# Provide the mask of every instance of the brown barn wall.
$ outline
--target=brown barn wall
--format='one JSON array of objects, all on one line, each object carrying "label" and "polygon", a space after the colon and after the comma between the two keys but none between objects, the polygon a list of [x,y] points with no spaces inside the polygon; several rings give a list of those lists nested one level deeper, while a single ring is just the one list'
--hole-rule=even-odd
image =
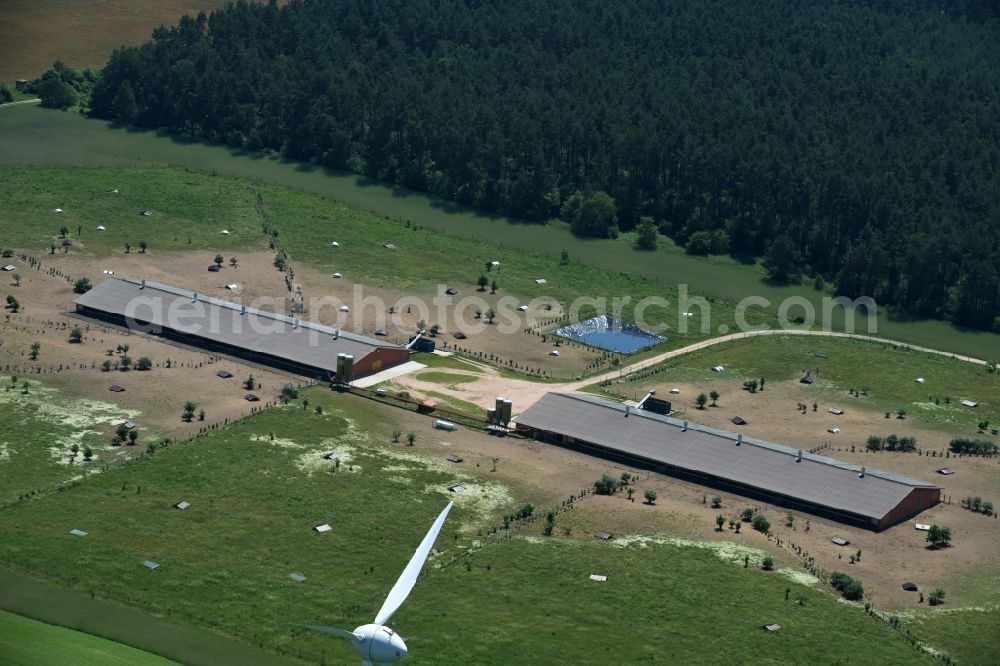
[{"label": "brown barn wall", "polygon": [[358,378],[384,370],[410,361],[410,352],[404,349],[380,348],[355,361],[354,370],[354,378]]},{"label": "brown barn wall", "polygon": [[914,488],[897,506],[880,520],[878,528],[882,530],[904,521],[934,506],[940,502],[940,490],[936,488]]}]

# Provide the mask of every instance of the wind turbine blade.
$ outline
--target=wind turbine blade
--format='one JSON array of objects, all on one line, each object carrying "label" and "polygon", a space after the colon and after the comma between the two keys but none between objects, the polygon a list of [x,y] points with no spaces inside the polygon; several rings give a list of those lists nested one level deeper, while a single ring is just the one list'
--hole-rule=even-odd
[{"label": "wind turbine blade", "polygon": [[380,625],[384,625],[396,611],[407,597],[414,586],[420,571],[446,519],[448,513],[453,505],[453,501],[449,503],[435,521],[387,597],[382,607],[375,618],[374,623]]},{"label": "wind turbine blade", "polygon": [[360,641],[362,638],[349,631],[344,630],[329,626],[317,625],[308,625],[292,623],[295,626],[344,638],[354,641]]}]

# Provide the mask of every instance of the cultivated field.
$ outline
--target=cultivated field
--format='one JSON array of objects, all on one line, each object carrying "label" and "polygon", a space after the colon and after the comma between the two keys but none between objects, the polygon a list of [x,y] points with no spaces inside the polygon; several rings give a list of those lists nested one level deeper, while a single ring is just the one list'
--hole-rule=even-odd
[{"label": "cultivated field", "polygon": [[153,30],[161,25],[174,26],[182,15],[212,10],[228,4],[223,0],[90,0],[79,1],[57,0],[5,0],[3,8],[4,19],[0,24],[0,43],[5,44],[0,59],[0,80],[31,79],[39,76],[57,59],[75,68],[101,68],[114,50],[124,45],[137,45],[149,39]]},{"label": "cultivated field", "polygon": [[0,651],[7,666],[43,666],[73,663],[82,666],[168,666],[176,662],[118,643],[84,633],[50,625],[6,612],[0,610]]},{"label": "cultivated field", "polygon": [[[272,157],[250,156],[221,147],[174,140],[147,132],[110,128],[106,123],[84,119],[76,114],[15,107],[0,111],[0,134],[6,139],[0,165],[86,165],[95,166],[166,164],[246,177],[256,181],[282,185],[332,198],[363,210],[371,211],[395,225],[394,236],[404,233],[404,221],[457,238],[472,239],[476,247],[492,247],[491,255],[513,248],[543,254],[550,262],[557,263],[562,249],[568,250],[573,264],[590,269],[595,267],[624,276],[643,276],[655,291],[675,302],[676,285],[687,284],[690,292],[733,303],[749,295],[762,296],[772,303],[771,313],[784,298],[796,295],[817,305],[823,294],[807,287],[781,287],[767,283],[759,266],[746,267],[728,258],[699,258],[687,256],[669,243],[654,253],[636,252],[625,238],[618,241],[578,239],[558,228],[522,223],[484,214],[403,190],[378,185],[352,174],[336,173],[304,164],[282,161]],[[988,358],[1000,350],[1000,335],[956,329],[945,322],[901,317],[880,311],[878,335],[928,347]],[[732,307],[716,302],[709,333],[715,336],[721,323],[734,330],[728,319]],[[633,290],[618,291],[613,296],[632,295]],[[461,256],[459,245],[448,256]],[[603,294],[610,289],[575,294]]]}]

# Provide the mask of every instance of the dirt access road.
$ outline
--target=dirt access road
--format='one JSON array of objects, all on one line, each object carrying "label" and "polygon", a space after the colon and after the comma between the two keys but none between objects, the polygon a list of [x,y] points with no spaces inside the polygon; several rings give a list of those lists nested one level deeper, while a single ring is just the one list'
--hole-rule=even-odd
[{"label": "dirt access road", "polygon": [[451,385],[434,382],[421,381],[420,374],[406,376],[396,379],[398,383],[420,392],[433,391],[440,392],[485,408],[492,406],[497,396],[507,397],[514,402],[514,413],[521,413],[547,392],[573,392],[603,381],[621,378],[633,373],[659,364],[669,359],[719,344],[752,337],[776,335],[807,335],[811,336],[851,338],[889,344],[917,351],[949,357],[983,366],[987,365],[985,360],[917,346],[901,342],[865,335],[821,331],[799,330],[767,330],[736,333],[707,340],[662,353],[616,370],[574,381],[558,383],[544,382],[505,376],[490,366],[469,361],[475,366],[470,371],[452,370],[447,371],[474,377],[474,381]]}]

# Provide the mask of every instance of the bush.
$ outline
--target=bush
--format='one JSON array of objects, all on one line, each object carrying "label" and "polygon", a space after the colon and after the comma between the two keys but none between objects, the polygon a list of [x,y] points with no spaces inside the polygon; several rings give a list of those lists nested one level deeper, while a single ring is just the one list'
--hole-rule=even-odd
[{"label": "bush", "polygon": [[135,366],[137,370],[142,371],[147,371],[152,368],[152,360],[148,357],[144,356],[140,357]]},{"label": "bush", "polygon": [[945,591],[941,588],[936,588],[929,596],[928,601],[931,606],[935,606],[943,604],[946,595]]},{"label": "bush", "polygon": [[951,441],[949,445],[951,452],[963,454],[980,455],[980,456],[997,454],[998,448],[997,444],[987,440],[960,438],[956,438]]},{"label": "bush", "polygon": [[766,571],[770,571],[774,569],[774,560],[772,556],[768,555],[763,558],[762,563],[762,569]]},{"label": "bush", "polygon": [[752,525],[754,529],[762,533],[768,533],[770,526],[770,524],[766,517],[762,514],[758,514],[753,517],[752,521]]},{"label": "bush", "polygon": [[720,508],[722,503],[722,499],[721,496],[713,496],[712,501],[712,505],[711,503],[712,508]]},{"label": "bush", "polygon": [[85,277],[81,277],[74,282],[74,292],[78,294],[83,294],[90,290],[92,287],[91,283],[89,279]]},{"label": "bush", "polygon": [[834,572],[830,577],[830,584],[842,594],[847,600],[859,600],[863,598],[864,592],[863,584],[847,574],[840,572]]},{"label": "bush", "polygon": [[754,514],[754,510],[751,508],[747,508],[742,511],[741,516],[742,521],[749,522],[753,520]]},{"label": "bush", "polygon": [[613,495],[617,486],[616,480],[609,474],[604,474],[601,479],[594,484],[595,493],[599,495]]},{"label": "bush", "polygon": [[286,403],[299,397],[299,392],[297,387],[291,383],[287,383],[282,388],[280,394],[281,401]]}]

